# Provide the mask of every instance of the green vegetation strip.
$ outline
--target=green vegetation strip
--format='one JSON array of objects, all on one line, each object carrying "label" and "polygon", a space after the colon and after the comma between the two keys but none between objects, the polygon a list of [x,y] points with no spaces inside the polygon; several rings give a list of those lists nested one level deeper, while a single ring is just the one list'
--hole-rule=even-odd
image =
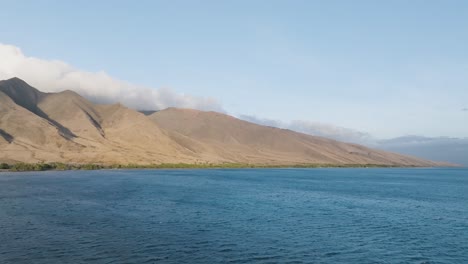
[{"label": "green vegetation strip", "polygon": [[36,171],[59,170],[88,170],[111,169],[213,169],[236,168],[379,168],[402,167],[415,167],[413,166],[390,165],[370,164],[304,164],[282,165],[265,165],[257,164],[235,163],[224,163],[220,164],[202,163],[198,164],[176,163],[151,164],[147,165],[130,164],[124,165],[119,164],[113,165],[91,164],[75,164],[53,163],[20,163],[12,164],[0,163],[0,170],[19,171]]}]

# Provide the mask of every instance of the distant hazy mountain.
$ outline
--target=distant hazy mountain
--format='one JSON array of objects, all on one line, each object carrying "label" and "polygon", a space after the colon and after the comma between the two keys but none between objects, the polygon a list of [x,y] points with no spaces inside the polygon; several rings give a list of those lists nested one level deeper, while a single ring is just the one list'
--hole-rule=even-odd
[{"label": "distant hazy mountain", "polygon": [[378,142],[378,147],[383,149],[420,157],[433,160],[445,161],[464,165],[468,167],[468,138],[455,138],[441,137],[435,138],[416,136],[406,136],[387,140],[382,140]]},{"label": "distant hazy mountain", "polygon": [[118,104],[110,105],[93,104],[76,93],[69,91],[57,93],[42,93],[18,78],[0,81],[0,162],[37,162],[102,163],[136,163],[140,164],[185,162],[185,163],[208,162],[214,163],[235,162],[258,164],[288,164],[311,163],[352,164],[381,164],[431,166],[440,164],[421,159],[368,148],[354,144],[349,144],[325,138],[312,136],[288,130],[263,126],[240,120],[224,114],[186,109],[170,108],[162,111],[141,113]]}]

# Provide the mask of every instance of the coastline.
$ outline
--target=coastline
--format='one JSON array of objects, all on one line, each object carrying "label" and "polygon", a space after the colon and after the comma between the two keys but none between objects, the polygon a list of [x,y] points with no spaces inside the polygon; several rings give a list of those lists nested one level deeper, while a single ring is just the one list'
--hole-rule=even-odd
[{"label": "coastline", "polygon": [[275,164],[259,164],[237,163],[225,163],[217,164],[203,163],[199,164],[179,163],[146,164],[114,164],[110,165],[102,164],[76,164],[54,163],[22,163],[10,164],[2,163],[0,166],[0,172],[15,172],[38,171],[58,171],[81,170],[128,169],[236,169],[259,168],[257,169],[266,168],[423,168],[428,166],[400,165],[376,164]]}]

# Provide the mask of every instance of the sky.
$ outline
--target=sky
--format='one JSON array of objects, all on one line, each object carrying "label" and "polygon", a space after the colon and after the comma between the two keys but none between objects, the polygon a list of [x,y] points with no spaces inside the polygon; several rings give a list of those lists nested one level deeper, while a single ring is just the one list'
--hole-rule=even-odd
[{"label": "sky", "polygon": [[176,1],[92,1],[0,0],[0,79],[18,75],[42,90],[73,89],[94,100],[105,103],[119,101],[133,108],[160,108],[175,106],[221,111],[250,120],[271,120],[285,127],[304,127],[310,124],[372,138],[383,139],[412,135],[431,137],[467,138],[468,131],[468,1],[418,1],[345,1],[286,0],[282,1]]}]

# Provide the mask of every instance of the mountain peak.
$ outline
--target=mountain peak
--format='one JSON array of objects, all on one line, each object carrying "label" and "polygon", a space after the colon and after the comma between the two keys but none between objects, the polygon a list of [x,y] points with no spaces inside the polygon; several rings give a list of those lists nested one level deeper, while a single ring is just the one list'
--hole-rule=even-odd
[{"label": "mountain peak", "polygon": [[9,79],[6,80],[9,81],[17,81],[26,82],[18,77],[13,77]]},{"label": "mountain peak", "polygon": [[44,94],[24,81],[19,78],[15,77],[7,80],[0,81],[0,90],[8,96],[17,104],[29,110],[35,109],[37,104],[43,96]]},{"label": "mountain peak", "polygon": [[17,77],[14,77],[9,79],[3,80],[0,81],[0,89],[4,90],[9,89],[13,89],[20,90],[18,89],[25,90],[31,90],[35,92],[40,92],[40,91],[33,87],[23,80]]},{"label": "mountain peak", "polygon": [[[14,77],[9,79],[3,80],[1,80],[0,83],[1,86],[13,85],[16,86],[20,85],[22,86],[26,85],[29,86],[25,81],[17,77]],[[34,89],[34,88],[30,86],[30,87]]]}]

